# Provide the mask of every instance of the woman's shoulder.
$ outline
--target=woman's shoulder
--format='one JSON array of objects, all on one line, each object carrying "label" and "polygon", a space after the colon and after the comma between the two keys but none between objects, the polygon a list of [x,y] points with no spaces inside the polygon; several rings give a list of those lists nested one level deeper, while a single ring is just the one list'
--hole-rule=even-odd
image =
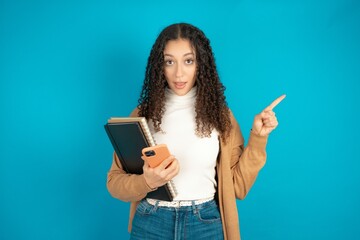
[{"label": "woman's shoulder", "polygon": [[236,121],[236,119],[231,109],[229,107],[228,109],[230,120],[231,122]]},{"label": "woman's shoulder", "polygon": [[238,122],[236,118],[234,113],[232,112],[230,108],[228,108],[229,115],[231,126],[231,131],[229,131],[233,133],[234,131],[232,130],[236,130],[235,132],[239,131],[240,129],[239,123]]},{"label": "woman's shoulder", "polygon": [[137,106],[135,109],[134,108],[130,115],[130,117],[138,117],[139,115],[139,110]]}]

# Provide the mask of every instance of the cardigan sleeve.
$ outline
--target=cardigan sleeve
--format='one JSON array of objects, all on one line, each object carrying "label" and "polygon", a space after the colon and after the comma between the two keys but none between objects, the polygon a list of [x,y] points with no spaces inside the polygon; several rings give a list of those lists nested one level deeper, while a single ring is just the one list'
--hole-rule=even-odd
[{"label": "cardigan sleeve", "polygon": [[[114,151],[113,155],[113,159],[112,164],[107,176],[107,188],[109,192],[113,197],[127,202],[132,201],[138,201],[145,197],[147,193],[153,190],[147,184],[143,175],[134,174],[130,174],[126,173],[121,164],[118,157]],[[137,109],[135,109],[130,116],[137,116]]]},{"label": "cardigan sleeve", "polygon": [[232,125],[232,131],[230,135],[231,157],[231,167],[234,185],[235,196],[240,199],[244,199],[247,194],[254,183],[260,170],[264,166],[266,159],[266,147],[268,136],[259,136],[251,132],[250,135],[247,146],[244,148],[244,139],[241,132],[240,128],[236,120],[231,113]]},{"label": "cardigan sleeve", "polygon": [[107,188],[109,192],[113,197],[127,202],[132,201],[138,201],[145,197],[149,191],[153,191],[147,184],[143,175],[133,174],[129,174],[124,171],[118,158],[115,152],[113,154],[113,162],[107,177]]}]

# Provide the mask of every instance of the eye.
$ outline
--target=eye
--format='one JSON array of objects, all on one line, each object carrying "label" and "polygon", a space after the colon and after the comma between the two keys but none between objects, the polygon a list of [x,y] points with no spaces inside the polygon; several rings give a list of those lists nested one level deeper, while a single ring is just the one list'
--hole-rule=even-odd
[{"label": "eye", "polygon": [[170,66],[174,64],[174,61],[170,59],[165,59],[165,65]]},{"label": "eye", "polygon": [[185,62],[185,64],[190,65],[194,63],[194,61],[191,57],[190,59],[186,59]]}]

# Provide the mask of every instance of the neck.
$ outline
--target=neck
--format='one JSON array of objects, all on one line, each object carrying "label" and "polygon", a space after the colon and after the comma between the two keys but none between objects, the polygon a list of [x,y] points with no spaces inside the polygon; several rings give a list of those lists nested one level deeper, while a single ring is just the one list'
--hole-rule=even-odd
[{"label": "neck", "polygon": [[182,96],[177,95],[174,91],[169,88],[166,88],[165,93],[165,95],[167,102],[185,102],[194,101],[196,97],[196,87],[193,87],[188,93]]}]

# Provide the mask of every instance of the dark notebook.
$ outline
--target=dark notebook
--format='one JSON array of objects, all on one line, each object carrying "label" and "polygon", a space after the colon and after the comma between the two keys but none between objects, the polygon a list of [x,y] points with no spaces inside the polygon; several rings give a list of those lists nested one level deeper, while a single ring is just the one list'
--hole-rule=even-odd
[{"label": "dark notebook", "polygon": [[[125,171],[132,174],[143,174],[143,169],[142,169],[144,162],[141,158],[141,152],[143,148],[155,145],[155,142],[150,132],[145,118],[141,117],[125,117],[121,118],[110,118],[104,127],[116,153]],[[171,180],[165,185],[156,190],[148,193],[146,197],[166,201],[172,201],[176,194],[176,190]]]}]

